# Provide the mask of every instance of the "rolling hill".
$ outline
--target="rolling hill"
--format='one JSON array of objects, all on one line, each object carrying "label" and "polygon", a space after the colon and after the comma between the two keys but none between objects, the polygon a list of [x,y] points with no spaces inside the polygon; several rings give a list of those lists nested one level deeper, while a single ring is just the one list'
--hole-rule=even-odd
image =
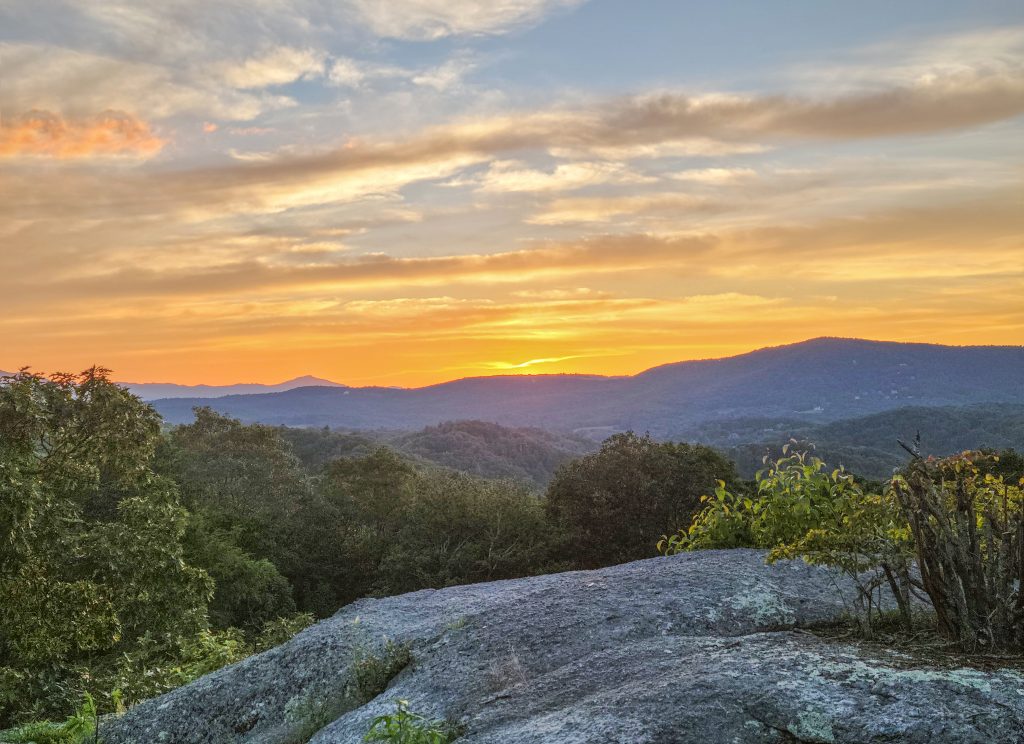
[{"label": "rolling hill", "polygon": [[338,431],[310,428],[305,429],[282,427],[278,430],[305,466],[313,472],[318,472],[328,463],[338,458],[364,456],[381,446],[386,446],[399,452],[415,462],[437,465],[489,478],[508,478],[528,482],[540,487],[546,486],[557,468],[564,462],[596,450],[599,444],[591,440],[536,428],[511,428],[480,421],[452,421],[414,431]]},{"label": "rolling hill", "polygon": [[897,444],[897,438],[909,443],[920,432],[922,455],[944,456],[970,449],[1014,449],[1024,452],[1024,404],[976,404],[968,406],[905,407],[867,416],[817,424],[796,421],[780,422],[761,420],[721,421],[706,427],[696,427],[682,437],[721,448],[736,463],[741,476],[750,477],[762,466],[763,455],[780,456],[782,445],[791,439],[815,444],[815,453],[831,465],[842,465],[857,474],[876,479],[886,478],[897,468],[906,464],[909,455]]},{"label": "rolling hill", "polygon": [[242,420],[293,426],[326,426],[356,429],[417,429],[460,418],[575,432],[598,438],[622,429],[646,430],[659,437],[678,437],[697,425],[715,421],[762,418],[818,424],[913,406],[961,406],[982,403],[1024,403],[1024,347],[957,347],[830,338],[820,338],[796,344],[764,349],[733,357],[663,365],[627,378],[580,375],[515,376],[469,378],[417,389],[302,387],[282,392],[209,398],[179,398],[154,401],[155,408],[170,422],[190,421],[192,406],[205,405]]}]

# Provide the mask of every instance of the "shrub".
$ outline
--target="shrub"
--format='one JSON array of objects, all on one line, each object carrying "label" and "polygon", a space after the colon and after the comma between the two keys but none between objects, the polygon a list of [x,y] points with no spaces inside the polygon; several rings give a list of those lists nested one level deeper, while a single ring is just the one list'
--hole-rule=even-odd
[{"label": "shrub", "polygon": [[[99,719],[96,704],[92,696],[86,693],[80,706],[67,720],[61,723],[41,722],[29,723],[12,730],[0,733],[0,743],[7,744],[81,744],[94,737]],[[116,705],[117,712],[121,712],[119,695],[115,692]]]},{"label": "shrub", "polygon": [[1005,482],[1002,475],[993,474],[998,458],[970,452],[940,460],[915,459],[905,473],[894,478],[890,486],[912,531],[923,583],[935,610],[940,631],[971,651],[980,647],[992,650],[1020,650],[1024,645],[1024,508],[1023,477],[1016,484]]},{"label": "shrub", "polygon": [[333,682],[319,688],[308,690],[287,703],[285,713],[286,722],[289,729],[283,741],[287,744],[305,744],[319,731],[344,714],[370,701],[385,690],[390,680],[411,662],[409,646],[388,641],[379,655],[371,653],[362,648],[357,649],[350,670],[350,678],[343,685]]},{"label": "shrub", "polygon": [[448,744],[458,738],[460,732],[457,727],[448,722],[431,720],[408,709],[408,701],[398,699],[395,713],[375,717],[370,729],[363,739],[367,742],[390,742],[394,744]]},{"label": "shrub", "polygon": [[800,557],[810,563],[838,568],[850,577],[857,588],[856,607],[866,632],[870,633],[871,619],[881,602],[874,595],[885,584],[892,590],[906,624],[910,624],[910,533],[891,494],[868,493],[852,476],[841,469],[828,471],[823,461],[804,452],[790,454],[787,447],[783,457],[756,474],[757,494],[753,498],[730,492],[721,481],[711,497],[703,497],[704,508],[695,518],[690,527],[658,543],[659,550],[667,555],[685,550],[750,546],[770,549],[768,561]]},{"label": "shrub", "polygon": [[255,651],[263,651],[275,647],[287,641],[300,632],[314,623],[314,616],[310,613],[297,613],[287,617],[281,617],[274,620],[266,621],[255,641]]}]

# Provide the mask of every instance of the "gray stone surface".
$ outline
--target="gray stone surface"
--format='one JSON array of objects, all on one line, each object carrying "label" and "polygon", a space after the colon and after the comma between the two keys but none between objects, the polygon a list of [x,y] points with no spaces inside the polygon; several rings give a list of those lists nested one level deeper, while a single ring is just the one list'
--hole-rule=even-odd
[{"label": "gray stone surface", "polygon": [[[966,669],[921,669],[897,653],[866,654],[851,645],[820,639],[794,629],[837,618],[845,611],[840,578],[798,562],[766,566],[760,551],[705,551],[590,571],[482,584],[357,602],[280,646],[135,708],[103,731],[105,743],[226,744],[230,742],[339,744],[360,742],[374,716],[393,709],[395,699],[409,699],[412,708],[429,716],[456,720],[465,726],[464,744],[502,743],[627,744],[798,742],[868,742],[1024,744],[1024,676],[1014,671],[982,672]],[[342,702],[353,659],[359,654],[379,653],[386,640],[411,644],[413,660],[375,700],[345,712]]]}]

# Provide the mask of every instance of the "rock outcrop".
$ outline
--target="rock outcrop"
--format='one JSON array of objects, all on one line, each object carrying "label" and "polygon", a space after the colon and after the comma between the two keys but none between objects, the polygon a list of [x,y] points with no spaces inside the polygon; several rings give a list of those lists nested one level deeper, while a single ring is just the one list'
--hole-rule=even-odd
[{"label": "rock outcrop", "polygon": [[[796,562],[765,566],[763,552],[739,550],[702,552],[642,561],[610,568],[459,587],[356,602],[284,644],[133,709],[102,731],[105,744],[226,744],[230,742],[339,744],[360,742],[375,716],[393,710],[396,699],[408,699],[411,708],[432,717],[456,720],[465,730],[458,744],[627,744],[805,742],[871,742],[1013,744],[1024,743],[1024,676],[1017,672],[922,667],[897,652],[864,652],[857,647],[799,632],[798,628],[837,619],[844,613],[843,581],[831,573]],[[394,644],[408,645],[412,658],[382,693],[365,703],[352,691],[359,659],[394,656]]]}]

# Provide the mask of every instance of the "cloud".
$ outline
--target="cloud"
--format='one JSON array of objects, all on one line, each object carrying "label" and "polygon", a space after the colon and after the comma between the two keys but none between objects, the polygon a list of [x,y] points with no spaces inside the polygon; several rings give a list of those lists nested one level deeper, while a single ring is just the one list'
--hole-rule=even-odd
[{"label": "cloud", "polygon": [[984,69],[1005,74],[1019,73],[1024,59],[1024,25],[987,28],[920,39],[897,39],[873,44],[846,52],[839,51],[830,62],[805,66],[787,71],[790,79],[812,90],[844,91],[874,87],[881,80],[904,84],[913,84],[931,79]]},{"label": "cloud", "polygon": [[[512,286],[514,291],[544,291],[536,285],[542,281],[558,282],[554,288],[566,286],[566,278],[583,276],[592,288],[598,280],[621,284],[632,273],[649,285],[682,277],[719,280],[731,287],[748,280],[758,286],[764,277],[781,276],[799,280],[822,294],[836,294],[836,287],[861,287],[858,302],[868,302],[890,282],[1019,275],[1024,264],[1024,248],[1016,238],[1024,227],[1017,190],[1010,189],[961,204],[936,204],[928,208],[884,210],[866,217],[825,219],[810,225],[771,226],[658,236],[636,233],[561,242],[542,241],[523,249],[484,254],[403,257],[342,251],[307,264],[272,260],[274,253],[295,253],[295,243],[253,238],[245,244],[232,243],[218,261],[211,239],[196,238],[207,264],[201,265],[180,247],[169,243],[162,252],[179,262],[156,265],[138,263],[132,253],[97,265],[90,250],[81,256],[51,255],[48,261],[15,233],[5,244],[21,247],[0,259],[0,291],[11,303],[22,293],[8,283],[38,276],[33,292],[23,298],[36,303],[49,297],[72,301],[81,297],[140,298],[169,297],[193,298],[250,295],[394,291],[398,287]],[[603,299],[600,294],[517,295],[524,299],[553,302]],[[38,274],[24,264],[26,260],[39,263]]]},{"label": "cloud", "polygon": [[552,289],[538,290],[530,289],[511,292],[512,296],[523,299],[538,300],[568,300],[591,299],[604,299],[611,298],[610,294],[583,287],[568,289]]},{"label": "cloud", "polygon": [[174,68],[141,61],[128,61],[114,56],[72,50],[46,44],[0,44],[0,57],[3,61],[3,84],[0,88],[0,109],[7,111],[49,110],[76,117],[87,116],[109,109],[132,112],[149,120],[160,120],[183,114],[228,121],[248,121],[266,112],[293,106],[295,102],[286,96],[236,89],[226,83],[220,74],[210,74],[209,70],[194,71],[186,66]]},{"label": "cloud", "polygon": [[581,4],[584,0],[461,0],[456,3],[449,0],[348,0],[361,20],[375,33],[384,37],[418,40],[434,40],[449,36],[504,34],[517,28],[534,24],[553,12],[574,7]]},{"label": "cloud", "polygon": [[579,358],[578,355],[532,359],[517,363],[500,361],[488,362],[482,363],[486,368],[497,370],[512,370],[523,369],[539,365],[547,365]]},{"label": "cloud", "polygon": [[[358,140],[332,151],[303,154],[285,153],[259,161],[159,174],[159,183],[145,183],[146,176],[124,176],[107,182],[102,196],[106,201],[122,190],[128,203],[124,210],[173,210],[186,215],[210,215],[221,209],[242,212],[273,212],[304,205],[351,201],[375,194],[392,193],[412,182],[450,177],[461,168],[515,153],[563,148],[576,151],[624,147],[656,147],[691,137],[701,141],[711,136],[748,142],[793,139],[855,139],[929,133],[994,122],[1024,113],[1024,79],[978,72],[925,82],[920,85],[822,100],[773,96],[747,97],[692,97],[670,93],[597,102],[587,107],[516,113],[466,120],[432,128],[397,140]],[[79,208],[86,209],[92,197],[88,188],[79,192]],[[546,185],[546,180],[532,173],[536,185]],[[582,171],[595,166],[575,166],[577,178]]]},{"label": "cloud", "polygon": [[640,97],[605,106],[601,116],[576,134],[582,146],[589,138],[598,146],[639,144],[676,140],[687,136],[714,137],[721,140],[743,140],[804,138],[823,139],[858,139],[938,132],[1005,120],[1024,113],[1024,65],[1019,70],[996,72],[980,69],[924,79],[910,84],[828,98],[812,98],[780,95],[752,96],[723,95],[695,96],[666,93]]},{"label": "cloud", "polygon": [[494,161],[489,166],[488,170],[474,178],[458,179],[448,184],[453,186],[474,185],[479,191],[492,193],[523,192],[535,193],[573,190],[591,186],[613,184],[637,184],[652,183],[655,179],[630,170],[620,163],[598,162],[577,162],[557,164],[553,170],[547,171],[531,168],[520,161]]},{"label": "cloud", "polygon": [[430,88],[441,93],[459,87],[466,75],[476,67],[476,63],[464,55],[459,55],[436,66],[416,69],[394,65],[386,65],[344,57],[335,58],[331,63],[328,80],[334,86],[357,89],[378,81],[390,80],[402,81],[417,86]]},{"label": "cloud", "polygon": [[241,62],[224,65],[221,73],[226,83],[233,88],[244,89],[255,89],[288,84],[304,78],[320,76],[324,72],[325,56],[311,49],[299,49],[280,46],[269,50],[258,56],[251,57]]},{"label": "cloud", "polygon": [[731,184],[750,181],[757,178],[757,172],[750,168],[719,168],[692,169],[670,174],[671,179],[713,185]]},{"label": "cloud", "polygon": [[366,65],[348,57],[335,58],[331,63],[328,78],[330,83],[338,86],[356,88],[360,86],[365,80],[372,76],[376,76],[376,69],[368,69]]},{"label": "cloud", "polygon": [[[330,262],[288,266],[244,255],[215,265],[197,265],[187,260],[183,264],[148,267],[132,262],[96,267],[90,272],[76,271],[49,279],[48,286],[58,296],[158,297],[163,296],[197,297],[263,291],[287,292],[317,290],[331,291],[404,286],[449,286],[467,283],[486,285],[517,284],[547,277],[614,273],[689,262],[713,248],[714,238],[698,236],[664,238],[630,235],[605,237],[569,243],[553,243],[531,248],[497,253],[427,257],[396,257],[382,254],[338,255]],[[242,247],[253,254],[256,247]]]},{"label": "cloud", "polygon": [[471,60],[457,58],[447,61],[441,65],[413,75],[411,79],[414,84],[431,88],[437,91],[442,92],[459,86],[466,75],[474,69],[475,65]]},{"label": "cloud", "polygon": [[154,133],[148,123],[123,112],[109,111],[88,119],[69,120],[51,112],[33,111],[0,124],[0,157],[42,157],[69,159],[119,156],[135,158],[145,158],[157,154],[166,142]]},{"label": "cloud", "polygon": [[622,216],[663,215],[678,217],[685,214],[710,212],[721,207],[701,197],[688,194],[661,193],[657,194],[630,196],[584,197],[557,199],[545,207],[543,211],[529,218],[530,223],[542,225],[553,225],[571,223],[609,223]]},{"label": "cloud", "polygon": [[[1024,73],[1017,76],[976,71],[908,86],[827,99],[774,96],[688,96],[674,92],[603,101],[581,108],[512,113],[451,123],[396,141],[362,141],[333,152],[304,157],[287,157],[237,175],[248,180],[272,179],[341,170],[387,167],[462,157],[480,159],[524,151],[606,151],[610,148],[657,148],[691,139],[703,145],[710,139],[756,145],[768,141],[820,139],[843,140],[931,133],[1001,121],[1024,113]],[[222,172],[217,178],[232,179],[230,172]]]}]

